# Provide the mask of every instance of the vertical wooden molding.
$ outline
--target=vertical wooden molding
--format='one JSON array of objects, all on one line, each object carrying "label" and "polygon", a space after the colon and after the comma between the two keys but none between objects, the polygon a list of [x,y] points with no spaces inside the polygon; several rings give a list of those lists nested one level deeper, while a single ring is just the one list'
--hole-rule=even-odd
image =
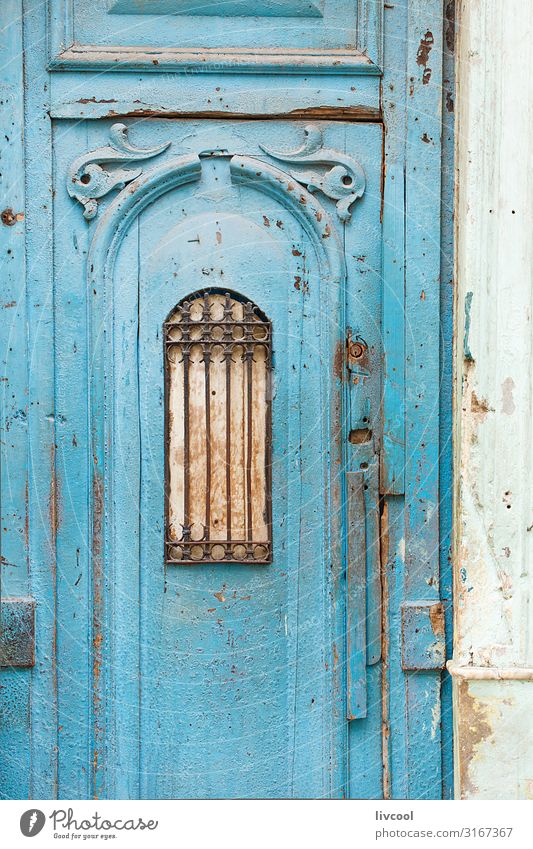
[{"label": "vertical wooden molding", "polygon": [[[57,541],[58,519],[62,514],[57,508],[58,490],[55,479],[55,418],[52,242],[53,222],[51,195],[52,164],[51,157],[52,136],[50,116],[50,93],[49,76],[43,63],[43,53],[37,46],[46,44],[47,22],[42,6],[21,2],[26,80],[33,82],[26,86],[24,108],[27,119],[24,134],[26,181],[33,186],[25,200],[25,219],[27,230],[28,263],[26,280],[27,300],[28,376],[28,435],[29,441],[28,532],[31,593],[36,602],[35,635],[36,665],[32,673],[31,694],[30,783],[29,798],[56,798],[58,790],[58,667],[56,663],[57,645]],[[79,785],[69,784],[71,794],[86,793],[82,771],[78,770]],[[78,719],[78,739],[83,739],[79,717],[84,715],[77,702],[72,712]],[[64,697],[71,700],[72,688],[72,683]]]},{"label": "vertical wooden molding", "polygon": [[[439,603],[439,378],[441,218],[440,181],[431,176],[440,173],[442,164],[441,136],[443,9],[441,1],[422,3],[406,0],[385,11],[386,35],[404,43],[403,53],[388,57],[383,89],[383,107],[388,136],[385,149],[384,238],[384,293],[383,324],[385,355],[383,410],[384,431],[381,488],[387,505],[388,527],[383,528],[382,546],[388,551],[386,617],[396,618],[401,604]],[[441,673],[437,670],[403,671],[401,654],[392,640],[386,651],[390,697],[384,708],[384,726],[391,731],[384,736],[385,757],[390,767],[390,794],[397,798],[441,798],[442,791],[441,712]]]},{"label": "vertical wooden molding", "polygon": [[[10,598],[29,595],[27,533],[28,524],[27,421],[28,417],[25,272],[25,241],[26,237],[24,175],[24,104],[21,0],[5,0],[0,7],[0,72],[2,80],[2,95],[0,99],[0,117],[2,130],[0,138],[0,314],[0,493],[1,515],[0,562],[0,592],[4,600],[1,628],[8,633],[9,625],[7,612]],[[6,699],[0,733],[0,748],[3,765],[2,791],[4,796],[15,798],[29,793],[30,672],[6,668],[2,672],[4,692],[16,692],[16,699]]]}]

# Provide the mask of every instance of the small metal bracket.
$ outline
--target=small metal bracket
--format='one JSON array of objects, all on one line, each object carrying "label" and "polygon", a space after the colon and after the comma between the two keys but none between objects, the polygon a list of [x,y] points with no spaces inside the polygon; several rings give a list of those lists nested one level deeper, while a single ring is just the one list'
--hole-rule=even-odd
[{"label": "small metal bracket", "polygon": [[444,610],[441,602],[429,601],[405,602],[401,607],[402,629],[402,670],[434,670],[443,669],[445,665],[445,629]]},{"label": "small metal bracket", "polygon": [[345,358],[346,378],[348,387],[349,423],[349,441],[355,444],[370,442],[372,437],[371,412],[371,405],[369,395],[369,389],[365,382],[370,373],[370,357],[368,345],[360,335],[354,333],[349,326],[346,331],[345,352]]},{"label": "small metal bracket", "polygon": [[32,667],[35,663],[35,601],[30,598],[1,598],[0,603],[0,667]]}]

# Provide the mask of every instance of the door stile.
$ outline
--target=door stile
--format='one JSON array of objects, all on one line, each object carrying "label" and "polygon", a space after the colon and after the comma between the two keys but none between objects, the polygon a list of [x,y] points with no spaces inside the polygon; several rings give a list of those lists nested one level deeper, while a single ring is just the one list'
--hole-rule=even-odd
[{"label": "door stile", "polygon": [[405,771],[407,743],[404,703],[405,694],[399,642],[399,613],[404,596],[405,535],[404,531],[405,473],[405,171],[407,90],[405,83],[407,68],[406,49],[408,0],[402,0],[384,11],[385,45],[390,49],[383,76],[384,159],[383,164],[383,299],[382,314],[383,352],[383,392],[381,406],[383,439],[380,461],[381,527],[380,540],[382,566],[383,620],[382,748],[384,768],[383,798],[408,798]]},{"label": "door stile", "polygon": [[49,77],[41,52],[34,45],[46,43],[46,22],[40,7],[22,2],[17,20],[22,22],[26,79],[33,83],[24,87],[24,109],[26,117],[24,139],[25,174],[26,185],[32,187],[25,200],[25,219],[27,238],[27,271],[28,405],[29,475],[28,498],[28,543],[31,592],[36,601],[35,632],[36,665],[33,669],[31,688],[31,734],[29,744],[30,763],[28,793],[29,798],[56,798],[58,793],[58,717],[56,653],[57,581],[54,529],[50,521],[49,506],[52,502],[54,466],[50,460],[55,450],[55,433],[54,412],[54,365],[53,256],[50,234],[53,230],[53,206],[51,202],[52,168],[52,148]]},{"label": "door stile", "polygon": [[[453,216],[454,190],[454,111],[455,89],[455,0],[446,0],[444,7],[444,40],[442,106],[443,125],[442,131],[441,222],[441,288],[440,325],[440,373],[439,377],[440,395],[439,470],[440,568],[440,592],[445,614],[446,651],[447,659],[452,657],[453,619],[451,536],[452,518],[452,402],[453,383],[451,350],[453,335],[453,290],[454,227]],[[442,778],[443,788],[442,795],[444,799],[453,799],[453,760],[451,676],[445,669],[443,676],[441,696]]]},{"label": "door stile", "polygon": [[[139,508],[142,485],[141,464],[139,310],[140,279],[138,261],[141,249],[140,221],[137,217],[123,239],[115,270],[115,284],[108,295],[109,331],[111,337],[107,342],[114,352],[107,357],[112,361],[120,385],[131,387],[128,393],[114,393],[110,426],[112,450],[109,457],[110,471],[113,481],[109,514],[109,532],[113,557],[108,565],[109,579],[112,590],[107,626],[110,634],[109,659],[111,686],[113,694],[109,711],[108,745],[114,753],[114,769],[107,769],[107,793],[116,798],[132,799],[141,798],[140,771],[141,698],[143,685],[140,661],[142,646],[140,634],[141,620],[141,546],[143,515]],[[128,327],[120,353],[113,349],[117,328]],[[119,615],[126,605],[129,610],[127,621]],[[111,379],[106,367],[106,380]]]},{"label": "door stile", "polygon": [[[84,270],[89,240],[88,228],[72,212],[68,196],[56,196],[54,207],[54,321],[55,325],[54,394],[56,509],[57,629],[56,647],[59,726],[58,730],[60,797],[70,792],[85,798],[91,793],[87,776],[78,765],[92,760],[88,709],[91,669],[91,651],[87,638],[91,625],[91,616],[87,601],[91,584],[89,543],[88,499],[90,472],[87,453],[88,437],[87,391],[88,385],[87,329],[88,325],[86,288]],[[68,146],[87,142],[87,128],[69,123],[53,128],[53,169],[60,174],[68,165]]]},{"label": "door stile", "polygon": [[[408,24],[404,44],[407,66],[388,60],[384,80],[384,115],[388,131],[384,222],[389,214],[388,197],[393,204],[392,181],[397,179],[393,163],[405,157],[405,193],[403,219],[405,230],[405,320],[402,339],[405,347],[405,392],[403,405],[405,434],[405,501],[402,497],[397,475],[390,475],[390,468],[402,468],[398,446],[384,458],[382,485],[388,523],[381,532],[387,540],[388,560],[385,577],[388,593],[388,620],[390,624],[388,701],[384,740],[390,765],[392,798],[441,798],[441,656],[428,662],[424,646],[420,645],[417,670],[402,661],[402,644],[406,602],[416,606],[421,616],[439,602],[439,354],[440,320],[440,180],[434,178],[441,171],[442,2],[435,0],[429,3],[410,2],[385,10],[386,32],[390,32],[403,13]],[[404,113],[397,105],[398,90],[406,113],[404,130],[396,125],[394,115]],[[443,625],[440,607],[436,617],[434,639],[443,642]],[[401,256],[402,231],[397,227],[395,253]],[[392,350],[389,365],[399,362],[397,344]],[[385,331],[388,324],[387,297],[385,301]],[[404,517],[397,500],[404,501]],[[385,253],[391,249],[385,236]],[[401,395],[401,385],[391,389]],[[386,381],[390,381],[390,371],[386,368]],[[399,68],[397,75],[388,68]],[[388,95],[393,85],[396,94]],[[394,168],[389,173],[389,159]],[[385,232],[392,232],[385,222]]]},{"label": "door stile", "polygon": [[[442,63],[443,10],[441,0],[411,2],[408,11],[407,51],[409,98],[412,104],[407,110],[406,181],[406,313],[410,324],[420,329],[416,338],[406,331],[406,384],[410,390],[406,397],[406,467],[408,484],[406,491],[406,602],[440,602],[439,543],[439,394],[440,374],[439,351],[440,329],[440,223],[441,209],[440,186],[441,157]],[[441,699],[442,658],[435,661],[434,669],[416,672],[406,671],[406,699],[408,730],[408,789],[410,798],[440,798],[442,792]],[[435,639],[443,641],[445,624],[440,620],[432,623]]]},{"label": "door stile", "polygon": [[5,794],[8,798],[19,791],[19,773],[22,764],[23,779],[22,792],[27,796],[29,787],[29,715],[31,691],[31,670],[12,663],[12,655],[7,644],[4,651],[4,632],[9,630],[10,610],[15,615],[31,602],[26,543],[22,528],[28,529],[27,424],[28,411],[27,395],[26,294],[24,284],[26,264],[24,211],[25,207],[22,31],[21,9],[19,0],[9,0],[0,7],[0,63],[3,79],[0,112],[3,130],[0,142],[0,158],[2,174],[0,189],[1,214],[0,227],[2,321],[0,325],[0,423],[1,432],[0,455],[1,525],[0,550],[0,638],[2,642],[0,665],[3,699],[0,727],[0,750],[3,762]]},{"label": "door stile", "polygon": [[[363,490],[357,520],[361,525],[360,540],[365,542],[364,564],[366,588],[364,606],[365,621],[360,629],[359,689],[366,692],[366,714],[347,722],[348,747],[347,752],[348,774],[347,797],[352,798],[381,798],[383,793],[383,767],[372,748],[381,737],[381,704],[382,692],[381,647],[381,579],[379,525],[379,457],[381,441],[380,415],[382,342],[379,322],[372,319],[364,305],[371,304],[371,312],[380,317],[382,296],[380,230],[373,241],[358,225],[359,207],[355,207],[352,220],[343,228],[343,238],[348,270],[344,299],[344,337],[342,342],[343,424],[342,434],[345,477],[361,475]],[[345,479],[343,532],[344,542],[345,583],[354,564],[349,562],[348,540],[351,532],[347,486]],[[361,204],[372,198],[381,203],[381,175],[371,178],[372,169],[366,167],[367,185]],[[354,614],[353,609],[346,609],[344,631],[346,671],[352,660],[348,651],[347,631]],[[349,123],[345,131],[344,150],[350,150]],[[346,605],[350,604],[350,593],[345,585]],[[366,637],[363,645],[360,633],[365,631]]]}]

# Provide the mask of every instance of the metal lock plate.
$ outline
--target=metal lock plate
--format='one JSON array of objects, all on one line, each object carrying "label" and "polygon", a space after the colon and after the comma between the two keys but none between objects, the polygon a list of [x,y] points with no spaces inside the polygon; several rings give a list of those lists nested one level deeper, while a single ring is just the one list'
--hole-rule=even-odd
[{"label": "metal lock plate", "polygon": [[1,598],[0,603],[0,667],[32,667],[35,663],[35,601],[30,598]]},{"label": "metal lock plate", "polygon": [[402,669],[407,670],[435,670],[444,668],[445,662],[445,626],[443,606],[441,602],[429,601],[419,601],[421,602],[403,603],[402,608]]}]

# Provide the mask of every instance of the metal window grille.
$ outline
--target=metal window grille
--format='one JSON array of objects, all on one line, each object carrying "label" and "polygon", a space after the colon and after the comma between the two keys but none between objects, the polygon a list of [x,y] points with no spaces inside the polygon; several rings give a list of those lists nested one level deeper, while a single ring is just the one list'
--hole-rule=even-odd
[{"label": "metal window grille", "polygon": [[231,562],[269,563],[272,559],[271,482],[271,396],[272,329],[270,323],[254,304],[227,293],[205,292],[190,297],[179,304],[164,325],[166,402],[166,559],[168,563]]}]

